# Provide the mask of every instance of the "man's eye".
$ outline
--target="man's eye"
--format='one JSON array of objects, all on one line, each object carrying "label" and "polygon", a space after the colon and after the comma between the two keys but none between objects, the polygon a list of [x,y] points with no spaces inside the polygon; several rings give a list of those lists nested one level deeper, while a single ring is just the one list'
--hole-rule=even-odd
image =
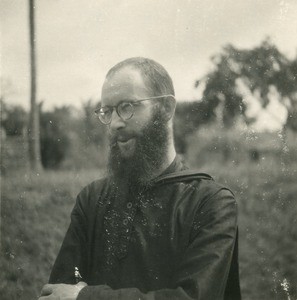
[{"label": "man's eye", "polygon": [[106,115],[110,113],[112,111],[110,109],[104,108],[106,109],[101,109],[100,112],[101,115]]},{"label": "man's eye", "polygon": [[121,109],[127,109],[131,108],[134,104],[130,102],[126,102],[128,103],[122,103],[121,105]]}]

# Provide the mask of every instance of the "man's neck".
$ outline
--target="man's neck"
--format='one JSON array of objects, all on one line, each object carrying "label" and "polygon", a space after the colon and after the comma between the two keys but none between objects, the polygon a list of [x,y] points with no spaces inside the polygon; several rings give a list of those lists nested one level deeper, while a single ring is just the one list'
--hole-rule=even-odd
[{"label": "man's neck", "polygon": [[152,174],[152,178],[150,179],[153,179],[157,177],[163,173],[171,164],[174,160],[176,156],[176,151],[174,146],[173,139],[170,139],[170,144],[169,142],[168,149],[166,155],[163,160],[160,164],[160,167]]}]

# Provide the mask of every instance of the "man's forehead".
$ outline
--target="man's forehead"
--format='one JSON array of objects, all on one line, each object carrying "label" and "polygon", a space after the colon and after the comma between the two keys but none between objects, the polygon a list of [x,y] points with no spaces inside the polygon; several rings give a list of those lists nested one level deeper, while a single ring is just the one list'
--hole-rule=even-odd
[{"label": "man's forehead", "polygon": [[132,97],[135,93],[135,97],[139,97],[141,93],[146,93],[148,89],[143,79],[143,77],[140,71],[131,67],[125,67],[115,71],[109,76],[105,81],[103,85],[102,92],[102,101],[107,100],[111,98],[119,96],[120,97]]},{"label": "man's forehead", "polygon": [[130,66],[127,66],[115,71],[106,78],[105,83],[108,86],[112,86],[110,87],[116,86],[132,84],[145,84],[143,78],[143,77],[140,71]]}]

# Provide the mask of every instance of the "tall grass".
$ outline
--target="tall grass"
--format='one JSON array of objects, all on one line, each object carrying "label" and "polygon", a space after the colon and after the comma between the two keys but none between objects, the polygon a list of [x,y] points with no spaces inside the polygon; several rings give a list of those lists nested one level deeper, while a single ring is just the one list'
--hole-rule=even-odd
[{"label": "tall grass", "polygon": [[100,177],[100,173],[95,170],[90,170],[78,173],[73,171],[47,172],[38,175],[30,173],[20,172],[10,172],[8,177],[2,177],[1,220],[1,261],[0,284],[0,298],[9,300],[18,299],[36,299],[43,284],[47,282],[52,265],[57,253],[70,220],[69,217],[72,206],[73,207],[76,195],[83,186],[95,179]]}]

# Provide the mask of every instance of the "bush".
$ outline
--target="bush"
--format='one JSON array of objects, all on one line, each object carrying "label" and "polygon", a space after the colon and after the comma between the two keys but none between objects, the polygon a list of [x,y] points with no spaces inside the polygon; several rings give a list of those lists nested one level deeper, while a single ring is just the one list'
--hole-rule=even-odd
[{"label": "bush", "polygon": [[211,121],[213,121],[215,116],[211,113],[207,106],[208,105],[204,101],[200,102],[194,101],[192,102],[178,102],[176,108],[174,119],[174,135],[175,145],[177,152],[182,154],[186,153],[187,147],[187,137],[192,134],[202,125]]},{"label": "bush", "polygon": [[215,125],[210,126],[206,126],[198,130],[193,134],[188,137],[187,142],[188,147],[187,151],[187,155],[191,163],[201,166],[206,164],[211,161],[215,161],[218,163],[223,163],[228,161],[232,161],[237,164],[242,160],[246,160],[247,153],[245,148],[244,137],[240,133],[233,130],[227,130]]},{"label": "bush", "polygon": [[41,113],[40,118],[41,135],[40,139],[41,145],[41,155],[42,163],[45,168],[58,168],[66,156],[70,146],[70,139],[71,125],[70,118],[71,120],[70,112],[69,108],[65,107],[61,108],[55,108],[54,111],[50,112]]},{"label": "bush", "polygon": [[17,105],[13,106],[7,106],[2,100],[1,103],[1,124],[5,130],[7,136],[18,136],[23,135],[24,131],[26,127],[28,116],[26,112],[22,107]]},{"label": "bush", "polygon": [[294,145],[296,138],[296,133],[291,132],[287,135],[287,139],[284,141],[279,132],[256,132],[249,130],[242,130],[234,128],[230,129],[222,128],[215,124],[213,124],[199,129],[194,133],[188,136],[187,141],[187,150],[186,154],[189,159],[189,164],[199,167],[212,163],[223,163],[230,162],[234,164],[245,163],[258,163],[264,160],[273,165],[275,159],[281,159],[284,164],[287,164],[297,156],[297,150]]},{"label": "bush", "polygon": [[77,169],[95,167],[100,167],[104,166],[106,155],[106,126],[102,125],[96,118],[94,111],[96,105],[90,100],[83,104],[83,111],[76,115],[70,107],[55,108],[53,111],[41,113],[41,154],[44,167],[49,168],[56,168]]}]

